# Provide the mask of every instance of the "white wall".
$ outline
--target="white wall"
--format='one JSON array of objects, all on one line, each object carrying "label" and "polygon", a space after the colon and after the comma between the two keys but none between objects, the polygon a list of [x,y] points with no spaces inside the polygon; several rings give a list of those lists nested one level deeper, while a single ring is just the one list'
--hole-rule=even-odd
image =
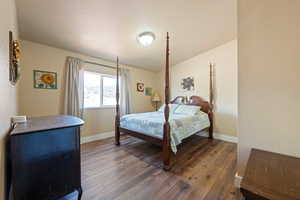
[{"label": "white wall", "polygon": [[[31,116],[39,116],[46,115],[63,114],[64,85],[65,81],[64,77],[65,69],[65,62],[66,56],[72,56],[98,63],[106,64],[115,66],[115,64],[91,57],[86,56],[76,53],[56,48],[27,41],[22,41],[23,57],[21,61],[22,67],[22,77],[20,81],[20,86],[19,95],[20,103],[19,108],[20,114]],[[133,112],[142,112],[153,111],[154,108],[151,104],[151,97],[147,96],[142,93],[136,92],[136,82],[143,82],[147,86],[157,90],[159,84],[157,81],[157,74],[158,73],[128,66],[120,66],[130,69],[131,73],[132,83],[131,82]],[[104,108],[106,109],[97,109],[85,110],[84,116],[85,124],[82,135],[87,136],[106,132],[113,131],[114,127],[114,109]],[[58,90],[33,89],[33,70],[35,69],[58,72]],[[85,66],[90,70],[111,74],[114,74],[114,71],[95,65],[89,65]]]},{"label": "white wall", "polygon": [[280,153],[292,155],[300,157],[300,136],[299,129],[300,97],[300,11],[300,0],[240,0],[238,7],[238,35],[239,83],[239,118],[238,122],[239,126],[239,155],[238,160],[239,170],[239,174],[243,174],[248,157],[250,148],[257,148]]},{"label": "white wall", "polygon": [[[190,96],[195,95],[200,96],[209,101],[209,63],[211,62],[215,64],[214,83],[215,105],[215,128],[214,132],[231,136],[237,136],[237,63],[237,41],[233,40],[225,44],[201,54],[183,62],[171,67],[171,93],[172,99],[178,96]],[[180,85],[182,79],[190,76],[194,77],[195,81],[195,91],[187,92],[182,91]]]},{"label": "white wall", "polygon": [[14,0],[1,0],[0,5],[0,94],[1,98],[0,102],[0,199],[4,199],[4,158],[5,136],[7,135],[10,125],[10,118],[16,114],[17,105],[16,104],[16,88],[10,84],[9,79],[9,48],[8,44],[9,42],[8,33],[9,29],[13,31],[16,38],[18,37],[15,3]]}]

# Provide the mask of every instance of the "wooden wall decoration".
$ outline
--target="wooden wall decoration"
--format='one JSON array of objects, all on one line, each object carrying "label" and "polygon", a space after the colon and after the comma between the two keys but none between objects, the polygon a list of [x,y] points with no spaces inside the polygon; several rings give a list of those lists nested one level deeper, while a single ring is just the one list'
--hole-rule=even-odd
[{"label": "wooden wall decoration", "polygon": [[20,75],[19,64],[21,52],[20,48],[20,44],[19,41],[13,39],[13,32],[11,31],[9,31],[9,80],[13,86],[14,85],[16,84],[18,80]]},{"label": "wooden wall decoration", "polygon": [[137,83],[137,91],[140,92],[144,92],[144,83]]}]

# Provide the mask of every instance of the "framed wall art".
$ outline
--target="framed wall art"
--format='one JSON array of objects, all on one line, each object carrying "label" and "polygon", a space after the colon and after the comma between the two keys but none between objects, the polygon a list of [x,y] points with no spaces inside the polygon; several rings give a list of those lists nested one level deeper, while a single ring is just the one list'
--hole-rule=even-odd
[{"label": "framed wall art", "polygon": [[145,90],[145,96],[152,96],[152,88],[148,87],[146,87]]},{"label": "framed wall art", "polygon": [[137,83],[137,91],[140,92],[144,92],[144,83]]},{"label": "framed wall art", "polygon": [[194,91],[195,87],[194,82],[194,78],[192,77],[186,77],[188,78],[183,78],[181,82],[181,89],[184,91]]},{"label": "framed wall art", "polygon": [[57,89],[57,74],[56,72],[42,71],[38,70],[34,70],[33,72],[34,84],[34,88],[41,89]]}]

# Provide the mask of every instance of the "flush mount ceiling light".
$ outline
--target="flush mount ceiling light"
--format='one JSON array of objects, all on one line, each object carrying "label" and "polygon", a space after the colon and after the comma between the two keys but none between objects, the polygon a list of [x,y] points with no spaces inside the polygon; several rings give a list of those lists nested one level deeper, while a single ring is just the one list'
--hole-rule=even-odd
[{"label": "flush mount ceiling light", "polygon": [[150,32],[144,32],[140,34],[139,34],[137,38],[138,42],[144,46],[148,46],[152,44],[152,43],[155,39],[155,37],[154,33]]}]

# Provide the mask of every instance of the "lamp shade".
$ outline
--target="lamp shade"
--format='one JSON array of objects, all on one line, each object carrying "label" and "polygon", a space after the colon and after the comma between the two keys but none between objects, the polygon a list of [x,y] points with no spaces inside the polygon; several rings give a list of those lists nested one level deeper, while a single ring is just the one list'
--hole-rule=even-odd
[{"label": "lamp shade", "polygon": [[152,100],[154,102],[159,102],[160,100],[160,98],[158,94],[156,93],[154,93]]}]

